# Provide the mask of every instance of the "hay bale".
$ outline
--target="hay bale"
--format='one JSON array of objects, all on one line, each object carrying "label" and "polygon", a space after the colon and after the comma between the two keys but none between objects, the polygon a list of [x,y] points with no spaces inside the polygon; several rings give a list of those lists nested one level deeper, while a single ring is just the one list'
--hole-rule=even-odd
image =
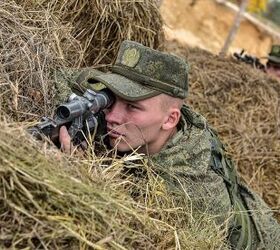
[{"label": "hay bale", "polygon": [[80,47],[79,43],[71,34],[71,27],[62,24],[52,13],[47,10],[37,11],[26,11],[12,0],[0,1],[0,60],[1,64],[0,71],[0,83],[1,100],[0,107],[1,113],[7,113],[11,119],[18,120],[34,119],[36,115],[45,115],[50,114],[54,106],[53,98],[55,94],[55,89],[53,81],[53,74],[54,70],[62,67],[74,67],[79,65],[80,59]]},{"label": "hay bale", "polygon": [[280,132],[279,128],[280,120],[280,111],[279,107],[280,93],[280,82],[271,78],[262,72],[242,63],[230,58],[222,59],[210,53],[200,49],[188,49],[181,46],[174,42],[168,44],[166,49],[178,54],[187,59],[190,64],[190,92],[187,101],[195,110],[206,116],[211,126],[218,130],[237,166],[240,173],[251,187],[260,194],[271,207],[276,210],[276,215],[280,222],[280,178],[279,174],[280,168]]},{"label": "hay bale", "polygon": [[103,0],[63,0],[59,1],[55,0],[43,0],[39,1],[23,0],[16,0],[16,2],[30,10],[46,8],[52,13],[59,18],[62,23],[67,23],[74,27],[71,34],[82,43],[84,66],[90,66],[99,64],[110,64],[115,57],[121,42],[126,39],[137,41],[153,48],[157,48],[161,45],[163,40],[162,21],[156,0],[133,0],[125,1],[115,0],[111,1]]},{"label": "hay bale", "polygon": [[196,214],[191,208],[191,204],[186,201],[177,206],[174,205],[173,198],[168,195],[161,178],[146,168],[144,163],[140,164],[140,170],[146,169],[145,177],[140,179],[136,176],[124,174],[124,164],[130,169],[138,167],[133,156],[108,161],[108,155],[101,158],[94,157],[88,160],[65,158],[58,150],[46,149],[28,138],[19,126],[0,122],[0,152],[0,249],[127,249],[216,249],[222,247],[224,234],[214,223],[211,218]]},{"label": "hay bale", "polygon": [[8,0],[0,3],[0,57],[1,65],[0,72],[0,88],[1,94],[0,113],[8,113],[10,119],[18,121],[27,120],[32,120],[43,115],[50,115],[57,104],[60,95],[64,96],[61,89],[54,81],[54,72],[59,69],[70,67],[77,68],[88,65],[92,66],[98,64],[110,64],[114,59],[120,44],[124,39],[132,39],[155,48],[159,46],[163,37],[161,26],[162,22],[156,2],[147,0],[143,1],[91,1],[87,0],[81,1],[53,1]]}]

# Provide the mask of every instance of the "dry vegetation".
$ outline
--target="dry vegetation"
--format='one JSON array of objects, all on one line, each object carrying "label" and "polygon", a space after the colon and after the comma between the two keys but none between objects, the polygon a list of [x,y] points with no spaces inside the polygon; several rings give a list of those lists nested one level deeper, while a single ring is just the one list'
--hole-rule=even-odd
[{"label": "dry vegetation", "polygon": [[[222,247],[223,232],[206,216],[193,212],[190,208],[190,201],[186,199],[175,205],[173,198],[167,192],[161,178],[154,173],[141,159],[135,160],[135,155],[120,159],[111,158],[106,154],[100,157],[90,153],[86,159],[65,158],[57,149],[52,149],[44,143],[35,143],[23,130],[22,125],[15,122],[36,120],[43,115],[50,115],[56,103],[57,87],[54,80],[54,71],[66,67],[103,66],[109,64],[115,57],[118,46],[123,39],[133,39],[155,48],[163,46],[161,27],[161,19],[155,2],[147,0],[139,1],[97,1],[55,1],[7,0],[0,2],[0,128],[0,248],[23,249],[134,249],[218,249]],[[168,43],[167,50],[178,53],[189,61],[191,66],[189,103],[208,118],[211,125],[216,128],[228,146],[229,151],[246,181],[265,198],[275,210],[279,211],[280,203],[279,154],[280,148],[279,111],[280,83],[253,69],[229,59],[221,59],[202,50],[182,48],[176,43]],[[132,168],[144,175],[140,182],[136,180],[134,174],[123,174]]]},{"label": "dry vegetation", "polygon": [[[163,181],[141,160],[135,161],[135,155],[120,159],[111,158],[106,154],[98,158],[93,152],[86,159],[66,157],[56,149],[52,149],[47,143],[37,142],[24,132],[23,121],[37,120],[41,115],[50,115],[56,103],[57,87],[54,80],[54,72],[65,67],[77,68],[87,66],[106,65],[114,59],[118,46],[123,39],[134,39],[157,49],[162,43],[161,20],[155,2],[147,0],[139,1],[22,1],[5,0],[0,2],[0,89],[1,95],[0,114],[0,248],[21,249],[177,249],[219,249],[223,244],[224,233],[208,216],[192,212],[190,201],[182,199],[180,204],[176,203],[166,190]],[[135,174],[123,174],[134,169],[144,172],[140,182],[135,180]]]},{"label": "dry vegetation", "polygon": [[101,0],[91,1],[87,0],[79,1],[18,1],[0,1],[0,27],[1,31],[0,44],[0,54],[1,66],[0,70],[1,112],[5,111],[15,120],[34,119],[34,116],[49,115],[53,109],[55,103],[56,88],[53,75],[55,70],[66,67],[98,66],[110,64],[115,57],[121,41],[125,39],[132,39],[157,49],[162,42],[161,17],[154,1],[111,1]]},{"label": "dry vegetation", "polygon": [[116,56],[116,52],[122,40],[127,39],[138,41],[150,47],[157,48],[162,44],[163,34],[161,30],[161,17],[156,5],[156,1],[140,0],[115,0],[111,1],[105,0],[63,0],[59,1],[55,0],[42,0],[38,1],[22,0],[15,1],[29,10],[40,10],[44,8],[48,9],[51,13],[58,17],[63,24],[70,24],[73,28],[71,34],[81,43],[83,55],[82,53],[83,66],[90,66],[98,64],[110,64]]},{"label": "dry vegetation", "polygon": [[[119,160],[94,157],[87,160],[65,158],[55,149],[48,149],[28,138],[19,125],[12,125],[1,122],[0,141],[1,154],[0,159],[0,247],[15,249],[165,249],[218,249],[222,244],[222,233],[209,218],[191,212],[189,201],[184,201],[178,206],[174,206],[171,199],[166,190],[162,180],[159,176],[151,172],[145,163],[133,164],[135,156],[129,156]],[[136,182],[133,175],[124,174],[127,170],[125,165],[145,172],[145,176],[140,182]]]},{"label": "dry vegetation", "polygon": [[0,40],[0,59],[1,63],[0,72],[1,111],[9,114],[9,116],[15,120],[23,120],[29,118],[34,119],[34,116],[39,115],[48,114],[53,107],[53,98],[55,93],[55,89],[52,80],[52,73],[56,68],[63,67],[78,66],[81,59],[79,54],[80,48],[79,42],[71,35],[72,28],[68,25],[62,25],[60,21],[49,11],[26,11],[12,1],[0,1],[0,29],[1,33]]}]

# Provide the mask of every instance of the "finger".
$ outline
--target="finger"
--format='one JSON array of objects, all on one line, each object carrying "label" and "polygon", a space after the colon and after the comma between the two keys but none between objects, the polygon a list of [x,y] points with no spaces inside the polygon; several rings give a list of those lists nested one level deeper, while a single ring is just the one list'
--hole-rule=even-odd
[{"label": "finger", "polygon": [[69,154],[71,153],[72,144],[71,142],[71,138],[68,132],[66,127],[64,126],[63,125],[60,129],[59,134],[59,139],[61,146],[61,150],[66,153]]}]

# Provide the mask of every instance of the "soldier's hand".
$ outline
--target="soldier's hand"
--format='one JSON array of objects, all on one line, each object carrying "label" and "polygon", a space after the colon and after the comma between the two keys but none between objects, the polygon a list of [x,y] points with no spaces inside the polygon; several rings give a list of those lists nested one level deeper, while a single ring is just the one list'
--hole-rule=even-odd
[{"label": "soldier's hand", "polygon": [[71,138],[67,130],[66,126],[62,126],[60,129],[59,134],[59,141],[61,145],[61,150],[66,153],[69,154],[71,154],[72,148],[73,150],[73,145],[71,141]]}]

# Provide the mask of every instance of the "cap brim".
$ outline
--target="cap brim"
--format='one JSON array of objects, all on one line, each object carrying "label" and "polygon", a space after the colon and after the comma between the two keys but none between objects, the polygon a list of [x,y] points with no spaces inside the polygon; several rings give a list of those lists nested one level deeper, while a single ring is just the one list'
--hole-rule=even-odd
[{"label": "cap brim", "polygon": [[94,79],[100,81],[115,94],[126,100],[133,101],[137,101],[146,99],[160,94],[160,92],[144,86],[121,75],[113,73],[101,73],[100,75],[96,76],[94,76]]}]

